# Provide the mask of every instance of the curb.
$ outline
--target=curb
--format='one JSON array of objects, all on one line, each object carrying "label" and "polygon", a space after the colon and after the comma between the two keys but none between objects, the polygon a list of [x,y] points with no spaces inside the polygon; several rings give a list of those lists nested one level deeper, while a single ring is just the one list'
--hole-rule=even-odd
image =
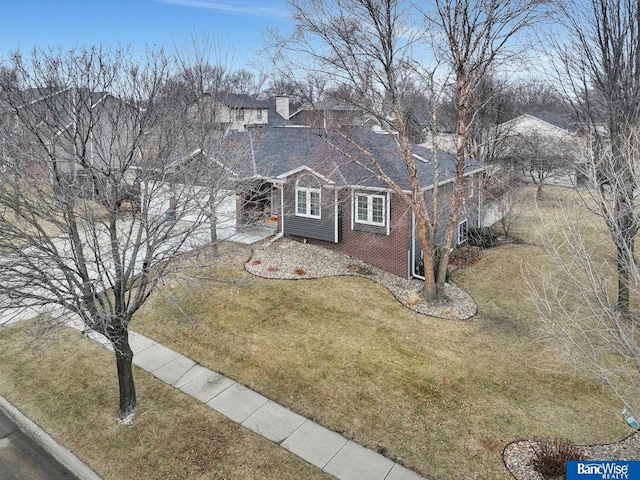
[{"label": "curb", "polygon": [[68,470],[80,480],[101,480],[99,476],[67,449],[59,444],[50,436],[36,424],[25,416],[14,406],[0,395],[0,410],[12,421],[18,426],[23,433],[29,437]]}]

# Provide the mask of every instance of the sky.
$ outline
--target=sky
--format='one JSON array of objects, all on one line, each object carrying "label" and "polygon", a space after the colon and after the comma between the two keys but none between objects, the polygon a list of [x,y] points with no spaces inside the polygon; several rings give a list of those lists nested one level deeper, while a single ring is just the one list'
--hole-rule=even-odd
[{"label": "sky", "polygon": [[9,54],[17,49],[25,53],[35,47],[60,47],[64,49],[98,44],[111,45],[129,45],[136,50],[144,51],[145,45],[163,45],[168,47],[185,44],[194,35],[207,34],[223,45],[226,52],[231,52],[234,68],[250,67],[249,62],[256,57],[256,51],[262,44],[263,35],[266,29],[289,29],[291,23],[287,18],[289,11],[285,0],[3,0],[0,6],[0,60],[6,60]]}]

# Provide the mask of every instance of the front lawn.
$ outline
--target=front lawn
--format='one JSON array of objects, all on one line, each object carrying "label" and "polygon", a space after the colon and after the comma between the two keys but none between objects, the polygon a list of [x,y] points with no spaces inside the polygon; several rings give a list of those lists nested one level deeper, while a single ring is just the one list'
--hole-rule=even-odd
[{"label": "front lawn", "polygon": [[[564,364],[538,340],[534,310],[526,298],[526,287],[520,273],[521,264],[540,265],[543,250],[536,232],[536,207],[532,204],[515,232],[525,242],[486,250],[480,263],[454,272],[454,280],[471,293],[479,304],[479,315],[467,322],[437,319],[417,314],[399,304],[386,289],[366,278],[348,277],[290,281],[255,278],[242,269],[251,251],[239,245],[228,251],[217,270],[200,270],[201,281],[178,276],[166,281],[131,327],[254,389],[268,397],[433,479],[509,479],[500,455],[505,445],[514,439],[564,437],[578,443],[611,442],[629,433],[619,415],[619,405],[602,386]],[[106,478],[326,478],[318,470],[216,414],[198,402],[136,368],[140,407],[133,428],[116,426],[117,386],[113,358],[106,352],[65,330],[35,350],[23,340],[30,335],[28,324],[0,330],[0,392]],[[561,190],[547,189],[547,199],[539,205],[544,218],[554,218]],[[214,276],[240,282],[216,282]]]},{"label": "front lawn", "polygon": [[[533,242],[509,245],[486,251],[480,263],[456,272],[453,279],[475,296],[480,311],[472,321],[464,322],[436,319],[416,314],[399,304],[386,289],[368,279],[349,277],[291,281],[262,279],[249,276],[242,268],[250,253],[248,249],[236,251],[227,261],[224,274],[239,279],[241,284],[171,281],[134,322],[133,328],[262,393],[296,411],[433,479],[509,478],[500,458],[505,443],[518,438],[565,437],[579,443],[610,442],[623,437],[628,431],[619,417],[619,406],[601,385],[575,372],[538,342],[534,311],[525,296],[527,290],[520,274],[520,264],[538,262],[542,249],[533,234]],[[554,210],[557,201],[551,188],[540,208]],[[532,233],[530,223],[522,222],[518,234]]]}]

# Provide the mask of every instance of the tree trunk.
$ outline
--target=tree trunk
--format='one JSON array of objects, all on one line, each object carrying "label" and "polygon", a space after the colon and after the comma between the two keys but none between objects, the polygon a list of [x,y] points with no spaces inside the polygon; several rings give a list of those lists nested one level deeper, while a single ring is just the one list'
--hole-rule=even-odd
[{"label": "tree trunk", "polygon": [[433,250],[433,237],[431,229],[429,229],[428,224],[423,211],[418,208],[414,210],[416,226],[416,230],[422,255],[424,281],[423,286],[423,295],[425,299],[430,300],[436,299],[438,294],[436,282],[435,261]]},{"label": "tree trunk", "polygon": [[618,279],[617,308],[621,313],[625,313],[629,311],[630,303],[630,289],[631,269],[634,268],[634,240],[636,232],[633,208],[633,198],[632,193],[624,190],[616,195],[614,212],[617,225],[614,231],[617,254],[617,273]]},{"label": "tree trunk", "polygon": [[128,330],[125,328],[121,328],[112,333],[110,340],[114,346],[119,386],[119,419],[129,424],[137,408],[137,401],[132,369],[132,365],[133,353],[130,347],[128,339]]},{"label": "tree trunk", "polygon": [[543,192],[543,183],[539,182],[538,184],[537,182],[536,193],[536,197],[535,195],[536,200],[540,201],[543,200],[544,195]]},{"label": "tree trunk", "polygon": [[438,298],[438,293],[439,293],[436,282],[434,266],[434,259],[432,255],[424,250],[423,249],[423,254],[424,276],[425,277],[423,289],[423,295],[426,300],[434,300]]},{"label": "tree trunk", "polygon": [[450,252],[453,247],[459,216],[459,209],[462,204],[464,195],[462,186],[468,153],[467,143],[469,138],[468,120],[470,104],[470,85],[467,78],[465,69],[459,64],[457,76],[457,140],[455,171],[449,217],[446,225],[445,240],[442,246],[437,273],[436,284],[438,291],[438,296],[443,296],[448,270]]},{"label": "tree trunk", "polygon": [[630,276],[629,267],[629,261],[628,254],[624,248],[617,248],[617,266],[618,286],[618,290],[616,307],[621,313],[625,313],[629,311],[630,296],[629,287]]},{"label": "tree trunk", "polygon": [[211,252],[211,256],[215,259],[218,255],[218,247],[217,224],[218,221],[215,200],[215,189],[212,188],[210,192],[210,232]]}]

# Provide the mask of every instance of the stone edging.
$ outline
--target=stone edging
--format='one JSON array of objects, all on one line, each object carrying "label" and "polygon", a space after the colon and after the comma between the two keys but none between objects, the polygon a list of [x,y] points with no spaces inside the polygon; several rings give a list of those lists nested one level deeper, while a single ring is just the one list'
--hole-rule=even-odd
[{"label": "stone edging", "polygon": [[[262,278],[286,280],[298,280],[345,276],[354,276],[371,280],[384,286],[399,303],[417,313],[439,318],[453,320],[469,320],[477,314],[478,306],[471,296],[453,283],[445,285],[445,295],[449,298],[451,303],[434,303],[420,300],[420,292],[422,285],[421,281],[403,279],[354,258],[312,244],[299,242],[288,239],[279,239],[278,241],[254,247],[250,257],[244,267],[248,273]],[[295,267],[302,267],[299,274],[293,274]],[[307,263],[313,258],[313,264]],[[367,274],[360,273],[363,269]]]},{"label": "stone edging", "polygon": [[[539,443],[541,440],[518,439],[510,442],[505,446],[502,452],[502,460],[506,469],[514,480],[537,480],[543,478],[531,469],[533,468],[528,467],[522,458],[517,461],[516,465],[521,467],[520,471],[514,472],[512,469],[514,465],[510,466],[507,457],[510,451],[517,447],[520,443],[525,449],[536,443]],[[621,450],[626,442],[634,442],[640,444],[640,432],[634,431],[617,442],[601,444],[576,445],[585,450],[585,453],[592,456],[592,458],[607,460],[618,460],[623,458],[611,458],[617,455],[610,455],[616,450]],[[632,447],[637,453],[637,459],[640,459],[640,452],[637,445]],[[520,457],[530,458],[528,453],[520,453]],[[628,457],[628,455],[622,455],[622,457]]]}]

